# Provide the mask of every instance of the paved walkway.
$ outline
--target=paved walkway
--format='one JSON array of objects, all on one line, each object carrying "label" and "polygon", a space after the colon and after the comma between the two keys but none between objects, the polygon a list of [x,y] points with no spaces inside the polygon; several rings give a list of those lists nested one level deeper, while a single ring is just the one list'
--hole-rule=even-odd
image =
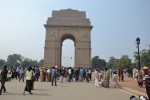
[{"label": "paved walkway", "polygon": [[14,79],[15,80],[9,81],[11,82],[6,82],[7,93],[2,93],[4,94],[0,95],[0,100],[11,100],[9,99],[18,100],[55,100],[129,100],[129,99],[132,94],[130,94],[121,90],[122,89],[115,89],[111,87],[111,88],[95,87],[93,81],[89,83],[85,82],[68,82],[62,83],[58,82],[57,86],[51,86],[51,83],[49,82],[35,82],[35,90],[31,91],[35,94],[31,95],[30,96],[27,92],[26,95],[24,95],[22,94],[24,89],[25,83],[19,81]]},{"label": "paved walkway", "polygon": [[[139,87],[136,80],[132,79],[134,78],[125,77],[124,81],[122,81],[118,82],[120,86],[118,87],[124,90],[135,94],[136,95],[142,95],[147,96],[145,88],[145,86],[142,88]],[[111,85],[113,83],[111,78]]]}]

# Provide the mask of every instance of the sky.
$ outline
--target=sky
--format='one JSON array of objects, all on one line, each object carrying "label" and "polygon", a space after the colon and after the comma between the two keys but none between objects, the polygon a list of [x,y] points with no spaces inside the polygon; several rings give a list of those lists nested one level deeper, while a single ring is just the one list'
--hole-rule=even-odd
[{"label": "sky", "polygon": [[[20,54],[25,57],[35,60],[40,60],[44,58],[44,54],[45,38],[46,31],[43,25],[46,24],[47,18],[51,16],[53,10],[67,9],[70,8],[75,10],[84,11],[86,12],[86,17],[90,19],[93,28],[91,31],[91,39],[92,57],[97,56],[108,61],[111,56],[117,58],[121,58],[122,55],[129,55],[130,59],[134,60],[133,56],[135,51],[137,51],[135,38],[139,37],[141,41],[140,46],[140,50],[149,49],[148,45],[150,45],[150,0],[1,0],[0,3],[0,59],[6,60],[8,55],[13,54]],[[62,57],[64,57],[62,64],[67,65],[73,66],[74,62],[74,45],[73,41],[69,40],[65,40],[63,43]],[[72,59],[69,58],[72,57]]]}]

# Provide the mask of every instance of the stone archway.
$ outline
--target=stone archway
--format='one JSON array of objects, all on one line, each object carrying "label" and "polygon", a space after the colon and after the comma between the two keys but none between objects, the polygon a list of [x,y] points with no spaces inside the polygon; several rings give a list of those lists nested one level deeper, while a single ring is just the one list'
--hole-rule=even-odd
[{"label": "stone archway", "polygon": [[75,67],[83,67],[87,68],[91,67],[91,31],[92,27],[89,19],[87,18],[86,17],[86,13],[83,11],[74,10],[70,9],[65,9],[67,10],[53,11],[52,13],[52,17],[49,17],[46,24],[44,25],[46,29],[46,35],[44,53],[44,66],[53,66],[58,65],[56,66],[61,66],[61,61],[62,43],[63,41],[68,38],[73,40],[75,44]]}]

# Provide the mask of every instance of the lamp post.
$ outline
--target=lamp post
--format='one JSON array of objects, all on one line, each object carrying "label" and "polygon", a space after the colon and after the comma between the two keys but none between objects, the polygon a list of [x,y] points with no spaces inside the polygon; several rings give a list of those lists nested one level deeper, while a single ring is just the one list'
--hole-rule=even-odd
[{"label": "lamp post", "polygon": [[72,57],[70,57],[70,68],[71,66],[71,61]]},{"label": "lamp post", "polygon": [[68,66],[68,56],[67,58],[67,68]]},{"label": "lamp post", "polygon": [[65,68],[65,57],[63,57],[64,61],[64,65],[63,65]]},{"label": "lamp post", "polygon": [[136,40],[138,51],[138,68],[140,71],[140,59],[139,50],[140,38],[138,36]]}]

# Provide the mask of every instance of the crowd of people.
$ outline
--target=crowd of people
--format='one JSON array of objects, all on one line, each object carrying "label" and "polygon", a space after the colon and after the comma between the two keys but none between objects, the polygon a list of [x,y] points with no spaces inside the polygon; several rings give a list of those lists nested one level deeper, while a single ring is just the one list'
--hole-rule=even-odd
[{"label": "crowd of people", "polygon": [[26,91],[30,93],[28,94],[34,94],[30,91],[34,89],[34,82],[39,80],[39,78],[41,82],[51,82],[51,85],[54,86],[54,85],[57,86],[57,80],[60,80],[61,83],[66,82],[73,82],[71,81],[78,82],[78,81],[81,82],[85,81],[88,83],[93,80],[95,81],[95,87],[102,87],[109,88],[109,82],[111,77],[112,77],[114,84],[114,88],[118,88],[116,87],[119,86],[118,81],[124,81],[124,76],[126,76],[134,78],[137,82],[139,86],[139,87],[143,87],[143,85],[145,85],[148,96],[150,99],[150,81],[149,72],[150,70],[146,70],[142,69],[143,70],[138,70],[134,68],[132,71],[127,69],[108,69],[106,68],[102,70],[103,69],[96,69],[77,67],[79,68],[74,68],[70,67],[66,68],[59,68],[55,66],[53,67],[43,67],[39,68],[38,66],[20,67],[15,68],[12,66],[9,68],[8,69],[5,65],[0,73],[0,77],[1,85],[0,94],[1,96],[2,92],[6,93],[5,82],[10,80],[13,79],[19,79],[17,80],[24,82],[26,79],[26,85],[23,92],[24,95]]}]

